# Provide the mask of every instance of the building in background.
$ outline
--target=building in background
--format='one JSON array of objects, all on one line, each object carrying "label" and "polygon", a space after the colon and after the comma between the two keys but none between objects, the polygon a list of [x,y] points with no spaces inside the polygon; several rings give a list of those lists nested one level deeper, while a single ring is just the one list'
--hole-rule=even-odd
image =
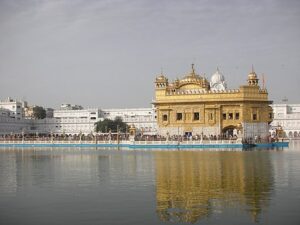
[{"label": "building in background", "polygon": [[12,98],[8,97],[6,100],[0,101],[0,134],[7,134],[20,133],[20,134],[25,131],[23,130],[30,130],[30,128],[33,122],[29,120],[24,119],[23,114],[23,107],[24,103],[20,101],[14,100]]},{"label": "building in background", "polygon": [[2,113],[6,112],[7,116],[13,119],[21,120],[23,117],[23,104],[21,101],[13,100],[12,98],[8,97],[6,100],[2,101],[0,101],[0,109]]},{"label": "building in background", "polygon": [[0,116],[0,135],[4,135],[9,134],[9,135],[14,134],[18,134],[27,133],[31,132],[34,122],[34,120],[21,118],[21,119],[12,118],[9,116]]},{"label": "building in background", "polygon": [[[56,109],[46,108],[46,119],[34,119],[33,112],[34,106],[30,106],[26,103],[23,108],[21,103],[10,100],[5,102],[5,108],[0,106],[0,134],[19,134],[23,133],[40,134],[65,134],[72,135],[81,133],[87,135],[95,132],[95,123],[101,120],[108,119],[114,120],[116,117],[120,117],[123,121],[129,125],[134,125],[137,129],[138,132],[145,134],[156,134],[157,129],[156,127],[155,108],[113,109],[105,109],[101,110],[98,108],[92,108],[84,109],[81,105],[62,104],[60,109]],[[15,119],[16,115],[20,115],[19,119]],[[24,112],[24,118],[21,117],[22,115],[22,109]]]},{"label": "building in background", "polygon": [[104,119],[108,119],[113,120],[117,117],[120,117],[123,121],[129,125],[134,125],[138,132],[144,134],[153,135],[157,133],[157,124],[156,117],[155,108],[127,108],[125,109],[102,109],[101,112],[101,117]]},{"label": "building in background", "polygon": [[24,117],[27,119],[33,119],[34,117],[34,113],[33,108],[36,106],[29,106],[27,103],[26,105],[23,109],[24,113]]},{"label": "building in background", "polygon": [[45,109],[46,111],[46,118],[53,118],[54,116],[54,109],[52,108],[47,108]]},{"label": "building in background", "polygon": [[272,127],[271,129],[272,135],[276,135],[276,131],[280,126],[283,130],[284,134],[282,134],[286,137],[293,138],[300,138],[300,104],[291,104],[285,103],[283,104],[272,104],[273,112],[273,122],[271,123]]},{"label": "building in background", "polygon": [[62,105],[61,103],[60,109],[63,110],[81,110],[84,108],[80,105],[74,105],[67,103],[63,103]]},{"label": "building in background", "polygon": [[97,108],[88,109],[84,109],[82,106],[66,104],[63,104],[59,110],[55,110],[53,111],[53,115],[54,119],[61,121],[59,126],[60,130],[59,133],[69,134],[73,134],[72,135],[81,133],[86,134],[90,134],[94,132],[95,128],[95,123],[101,120],[100,115],[100,110]]}]

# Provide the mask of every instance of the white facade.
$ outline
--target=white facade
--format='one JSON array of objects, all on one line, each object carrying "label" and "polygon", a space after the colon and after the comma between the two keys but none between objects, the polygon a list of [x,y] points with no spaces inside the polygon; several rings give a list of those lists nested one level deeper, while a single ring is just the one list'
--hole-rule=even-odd
[{"label": "white facade", "polygon": [[61,127],[62,129],[61,121],[60,119],[52,118],[44,118],[46,119],[31,120],[33,121],[30,131],[29,129],[29,133],[42,134],[61,134],[63,133]]},{"label": "white facade", "polygon": [[0,102],[0,108],[2,116],[5,110],[6,111],[5,115],[6,114],[11,118],[19,120],[23,118],[23,113],[22,102],[17,101],[10,98],[5,99],[7,100],[1,101]]},{"label": "white facade", "polygon": [[125,109],[105,109],[101,110],[101,117],[103,117],[103,119],[109,119],[113,120],[117,117],[118,117],[122,118],[123,122],[127,123],[129,125],[133,124],[137,129],[139,132],[143,132],[143,134],[156,134],[157,132],[157,122],[155,116],[156,116],[155,109],[153,108],[129,108]]},{"label": "white facade", "polygon": [[21,134],[22,132],[26,133],[41,134],[72,134],[72,135],[81,133],[84,134],[92,134],[95,130],[95,123],[106,118],[113,120],[117,117],[121,117],[123,121],[129,125],[134,125],[138,131],[144,134],[157,134],[157,128],[155,108],[141,108],[119,109],[105,109],[101,110],[97,108],[85,109],[77,105],[63,104],[60,109],[53,110],[53,118],[46,118],[40,120],[22,117],[23,108],[21,102],[14,101],[9,98],[6,101],[2,101],[0,105],[0,134]]},{"label": "white facade", "polygon": [[20,119],[12,118],[9,116],[0,116],[0,135],[7,134],[20,134],[23,132],[25,132],[30,131],[33,125],[33,120],[24,119]]},{"label": "white facade", "polygon": [[73,134],[80,134],[78,133],[88,134],[93,133],[95,129],[95,123],[99,121],[100,120],[100,116],[99,109],[93,108],[95,109],[70,109],[72,110],[66,109],[54,110],[53,116],[55,119],[59,119],[60,123],[59,125],[59,129],[58,133]]},{"label": "white facade", "polygon": [[291,138],[295,138],[300,137],[300,104],[275,104],[271,105],[273,109],[273,113],[274,117],[272,122],[271,125],[273,128],[272,132],[274,133],[276,128],[279,126],[281,126],[287,137]]},{"label": "white facade", "polygon": [[269,124],[265,122],[255,123],[246,123],[244,122],[242,123],[244,135],[242,135],[246,138],[255,138],[256,136],[261,138],[266,139],[269,133]]}]

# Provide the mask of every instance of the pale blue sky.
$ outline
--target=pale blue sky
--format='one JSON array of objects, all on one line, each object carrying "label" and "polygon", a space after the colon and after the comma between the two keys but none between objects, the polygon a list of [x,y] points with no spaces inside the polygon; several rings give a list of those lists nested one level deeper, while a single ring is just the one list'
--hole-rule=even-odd
[{"label": "pale blue sky", "polygon": [[154,81],[163,66],[164,72],[171,80],[182,76],[190,71],[190,64],[195,63],[196,71],[209,77],[215,72],[217,65],[225,76],[229,88],[236,88],[245,82],[253,64],[258,75],[265,74],[267,86],[271,100],[278,102],[285,96],[293,103],[300,103],[299,77],[300,57],[300,1],[295,0],[277,1],[267,0],[255,1],[228,0],[224,1],[168,0],[105,0],[101,1],[83,0],[54,0],[50,1],[40,0],[17,1],[9,0],[0,0],[0,98],[4,100],[7,96],[26,99],[29,103],[46,106],[57,107],[62,103],[80,104],[86,106],[106,108],[115,107],[149,107],[154,94]]}]

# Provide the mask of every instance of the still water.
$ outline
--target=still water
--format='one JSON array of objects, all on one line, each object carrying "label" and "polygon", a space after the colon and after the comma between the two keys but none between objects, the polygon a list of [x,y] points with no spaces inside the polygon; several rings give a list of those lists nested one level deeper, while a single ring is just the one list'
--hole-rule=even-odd
[{"label": "still water", "polygon": [[300,224],[300,142],[290,142],[290,147],[286,149],[242,151],[223,151],[209,150],[181,151],[177,150],[171,151],[129,150],[125,151],[70,148],[66,149],[58,148],[23,148],[0,148],[0,224],[113,224],[251,224]]}]

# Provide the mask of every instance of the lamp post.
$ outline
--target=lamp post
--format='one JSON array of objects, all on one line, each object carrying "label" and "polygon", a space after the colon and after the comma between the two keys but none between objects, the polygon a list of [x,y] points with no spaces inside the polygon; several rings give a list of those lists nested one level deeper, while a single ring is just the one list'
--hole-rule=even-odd
[{"label": "lamp post", "polygon": [[119,146],[119,125],[117,125],[117,143]]},{"label": "lamp post", "polygon": [[237,141],[239,142],[243,142],[243,139],[244,135],[243,137],[244,133],[243,130],[244,128],[241,123],[238,123],[237,126]]},{"label": "lamp post", "polygon": [[24,127],[22,130],[22,143],[24,143]]},{"label": "lamp post", "polygon": [[111,129],[109,129],[109,131],[108,138],[110,144],[111,142],[111,138],[112,140],[111,133]]}]

